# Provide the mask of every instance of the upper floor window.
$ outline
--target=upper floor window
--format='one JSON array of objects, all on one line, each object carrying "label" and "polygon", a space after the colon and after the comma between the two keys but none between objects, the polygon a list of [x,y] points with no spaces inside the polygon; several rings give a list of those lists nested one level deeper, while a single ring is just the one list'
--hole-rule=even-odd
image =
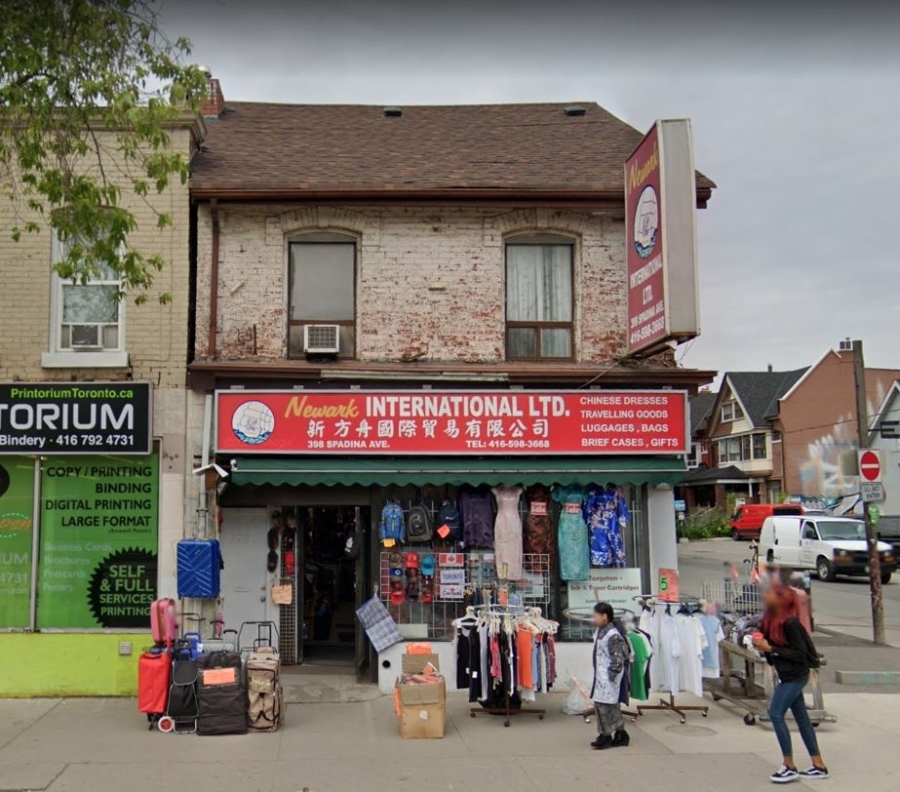
[{"label": "upper floor window", "polygon": [[[316,233],[307,235],[289,244],[289,355],[293,357],[305,356],[308,350],[306,342],[310,342],[310,349],[325,349],[336,338],[339,357],[355,357],[355,329],[356,307],[355,293],[356,245],[354,238],[342,234]],[[336,335],[332,333],[331,326],[337,327]]]},{"label": "upper floor window", "polygon": [[744,419],[744,414],[739,403],[735,400],[731,400],[723,403],[721,411],[721,421],[726,423]]},{"label": "upper floor window", "polygon": [[718,457],[720,463],[729,462],[768,459],[766,433],[753,433],[755,434],[721,439],[718,444]]},{"label": "upper floor window", "polygon": [[574,356],[573,329],[573,243],[551,238],[534,236],[517,239],[506,244],[506,326],[507,358],[512,359],[537,360],[544,359],[570,359]]},{"label": "upper floor window", "polygon": [[[124,316],[124,302],[121,298],[121,280],[115,271],[101,265],[92,276],[83,281],[73,281],[52,275],[50,352],[43,355],[42,366],[47,367],[119,367],[128,365],[125,349]],[[52,265],[60,262],[67,254],[66,244],[53,234],[51,248]]]}]

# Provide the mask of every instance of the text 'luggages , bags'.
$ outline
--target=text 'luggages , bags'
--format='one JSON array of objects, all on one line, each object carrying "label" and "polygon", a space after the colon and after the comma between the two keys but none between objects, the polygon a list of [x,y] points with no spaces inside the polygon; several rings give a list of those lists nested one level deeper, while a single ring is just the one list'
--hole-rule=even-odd
[{"label": "text 'luggages , bags'", "polygon": [[141,655],[138,666],[138,703],[139,711],[151,715],[161,715],[167,712],[171,674],[171,661],[167,652],[148,652]]},{"label": "text 'luggages , bags'", "polygon": [[220,575],[221,559],[219,542],[215,540],[189,540],[180,540],[177,545],[177,586],[179,598],[190,597],[204,599],[216,599],[220,592]]},{"label": "text 'luggages , bags'", "polygon": [[250,729],[256,731],[276,731],[281,725],[284,709],[282,687],[280,681],[280,658],[276,649],[269,647],[260,647],[249,654],[246,666],[248,707],[248,724]]},{"label": "text 'luggages , bags'", "polygon": [[176,605],[175,600],[167,598],[155,600],[151,605],[150,609],[152,638],[154,642],[159,645],[171,646],[177,638],[178,626]]},{"label": "text 'luggages , bags'", "polygon": [[199,713],[197,733],[202,735],[243,734],[247,732],[247,705],[245,689],[241,677],[241,655],[234,652],[215,652],[202,656],[196,661],[199,671],[198,695]]}]

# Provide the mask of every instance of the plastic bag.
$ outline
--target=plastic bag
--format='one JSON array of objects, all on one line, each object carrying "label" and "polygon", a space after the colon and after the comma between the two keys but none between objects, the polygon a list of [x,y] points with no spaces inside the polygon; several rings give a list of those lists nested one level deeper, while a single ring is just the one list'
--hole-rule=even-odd
[{"label": "plastic bag", "polygon": [[561,709],[564,715],[570,715],[579,716],[591,711],[595,708],[589,694],[577,679],[573,676],[570,681],[571,689],[564,702]]}]

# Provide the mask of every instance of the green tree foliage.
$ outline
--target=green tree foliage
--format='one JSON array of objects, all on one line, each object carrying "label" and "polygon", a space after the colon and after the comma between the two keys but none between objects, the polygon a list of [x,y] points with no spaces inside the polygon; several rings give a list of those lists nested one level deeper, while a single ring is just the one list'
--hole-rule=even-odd
[{"label": "green tree foliage", "polygon": [[[161,4],[152,0],[4,0],[0,5],[0,189],[13,206],[13,224],[6,230],[17,242],[24,233],[40,233],[43,224],[34,219],[41,215],[61,240],[66,256],[55,266],[60,277],[82,283],[111,269],[121,276],[122,293],[131,292],[140,303],[164,262],[159,255],[143,252],[128,243],[138,223],[126,205],[131,193],[149,204],[149,195],[165,191],[172,179],[188,180],[188,153],[170,150],[172,124],[195,110],[206,85],[203,73],[183,61],[190,51],[187,40],[168,40],[157,25]],[[154,213],[160,230],[173,221],[165,212]]]}]

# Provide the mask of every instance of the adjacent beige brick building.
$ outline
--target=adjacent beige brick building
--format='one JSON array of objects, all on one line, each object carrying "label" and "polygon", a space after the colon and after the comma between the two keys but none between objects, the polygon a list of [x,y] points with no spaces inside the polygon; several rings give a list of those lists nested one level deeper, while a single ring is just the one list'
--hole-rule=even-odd
[{"label": "adjacent beige brick building", "polygon": [[[121,351],[73,351],[58,348],[59,282],[51,270],[55,247],[48,227],[35,234],[24,234],[19,242],[12,241],[9,230],[16,221],[22,226],[21,207],[0,201],[0,280],[0,314],[3,318],[3,333],[0,337],[0,382],[103,381],[149,381],[153,386],[153,436],[159,441],[161,465],[160,542],[160,591],[174,596],[174,542],[184,534],[185,513],[192,519],[196,503],[185,499],[185,482],[192,478],[185,451],[186,407],[185,369],[189,348],[190,277],[190,218],[188,185],[175,178],[165,193],[149,195],[146,201],[130,194],[130,185],[123,185],[123,202],[134,212],[139,226],[130,239],[146,254],[159,253],[167,263],[148,292],[146,304],[138,306],[130,296],[121,304]],[[204,133],[201,119],[187,120],[171,130],[172,147],[190,157]],[[174,223],[161,231],[157,226],[158,212],[170,214]],[[172,301],[162,306],[158,297],[167,292]]]}]

